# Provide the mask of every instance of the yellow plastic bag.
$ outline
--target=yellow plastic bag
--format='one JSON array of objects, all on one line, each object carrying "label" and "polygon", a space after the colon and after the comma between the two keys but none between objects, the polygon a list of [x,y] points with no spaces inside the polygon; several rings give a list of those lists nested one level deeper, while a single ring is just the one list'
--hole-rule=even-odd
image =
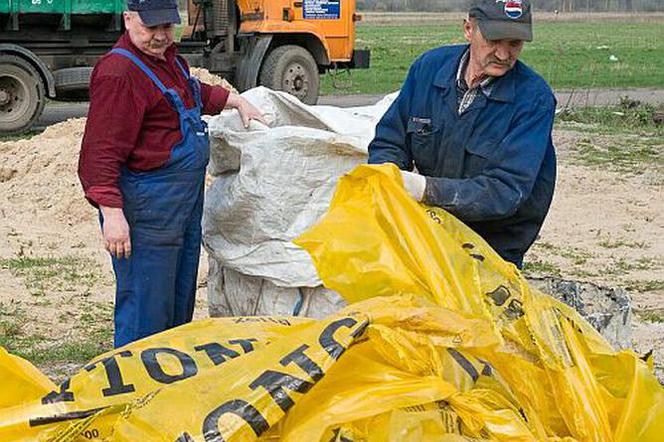
[{"label": "yellow plastic bag", "polygon": [[[585,441],[608,441],[661,440],[664,433],[664,391],[646,365],[632,352],[615,353],[604,339],[571,308],[530,288],[514,266],[502,260],[478,235],[443,210],[422,206],[411,199],[403,188],[399,171],[392,165],[359,167],[340,181],[329,212],[319,224],[296,241],[311,254],[325,286],[339,292],[348,300],[356,301],[382,295],[411,294],[422,296],[461,315],[492,324],[498,345],[471,345],[460,335],[449,348],[463,348],[463,355],[488,363],[506,391],[500,391],[496,382],[488,389],[475,387],[462,394],[471,401],[462,405],[448,400],[452,409],[468,427],[477,426],[478,432],[469,428],[463,433],[498,440],[537,440],[569,437]],[[527,418],[529,431],[523,427],[507,430],[506,422],[520,415]]]},{"label": "yellow plastic bag", "polygon": [[[457,336],[474,336],[467,341],[476,345],[493,345],[496,341],[489,323],[465,318],[414,296],[366,299],[325,320],[289,318],[241,318],[211,319],[190,324],[136,342],[95,359],[60,387],[41,385],[42,377],[26,362],[14,357],[2,362],[5,370],[18,361],[16,373],[28,381],[3,396],[3,402],[16,404],[0,408],[0,441],[68,441],[101,440],[126,441],[255,440],[260,436],[265,440],[329,440],[341,431],[356,439],[359,430],[376,438],[383,426],[403,421],[417,433],[423,424],[439,428],[440,402],[460,389],[470,389],[478,372],[488,376],[486,363],[456,351],[445,351],[435,343],[452,345]],[[296,414],[284,420],[288,410]]]},{"label": "yellow plastic bag", "polygon": [[145,339],[99,357],[57,388],[25,361],[0,352],[0,372],[12,386],[0,391],[0,441],[251,441],[255,440],[314,441],[657,441],[664,432],[664,392],[645,363],[632,352],[615,353],[601,337],[570,308],[528,287],[515,267],[502,261],[479,237],[448,214],[416,204],[403,191],[398,170],[390,166],[361,166],[342,180],[327,217],[297,241],[310,252],[325,283],[355,303],[326,320],[287,318],[225,318],[192,323]]},{"label": "yellow plastic bag", "polygon": [[[295,318],[230,318],[205,320],[183,326],[140,341],[96,358],[89,363],[77,374],[57,388],[27,362],[6,354],[3,350],[0,354],[0,373],[11,375],[1,380],[12,388],[3,388],[0,399],[0,440],[77,440],[77,435],[82,435],[81,440],[96,440],[108,437],[118,417],[142,406],[163,389],[186,380],[195,380],[210,371],[224,367],[231,359],[241,359],[249,353],[262,349],[270,342],[285,335],[287,331],[309,324],[310,320]],[[183,404],[177,403],[180,410]]]}]

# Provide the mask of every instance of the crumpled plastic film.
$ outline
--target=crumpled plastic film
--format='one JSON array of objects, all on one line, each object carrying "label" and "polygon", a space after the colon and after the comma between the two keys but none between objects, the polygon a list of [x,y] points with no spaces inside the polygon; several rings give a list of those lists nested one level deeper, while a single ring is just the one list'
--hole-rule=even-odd
[{"label": "crumpled plastic film", "polygon": [[[495,335],[496,345],[470,343],[467,336],[456,334],[452,343],[437,344],[464,357],[483,361],[499,382],[480,389],[481,371],[462,362],[477,383],[468,391],[459,390],[447,403],[462,422],[462,434],[494,440],[552,440],[612,441],[661,440],[664,429],[664,391],[647,364],[631,351],[614,352],[608,343],[570,307],[529,287],[516,267],[504,261],[474,232],[442,209],[427,207],[416,202],[405,192],[398,169],[392,165],[373,166],[363,165],[341,179],[327,216],[295,242],[309,251],[326,287],[337,291],[351,302],[384,295],[409,294],[421,296],[466,318],[485,322]],[[449,375],[443,373],[441,378],[450,381]],[[288,419],[294,419],[295,409]]]},{"label": "crumpled plastic film", "polygon": [[517,270],[500,259],[478,236],[444,211],[417,205],[403,190],[399,172],[392,166],[361,166],[342,179],[327,216],[297,241],[310,252],[325,283],[354,303],[324,320],[279,317],[221,318],[196,322],[135,342],[94,359],[57,388],[25,360],[0,352],[0,374],[4,385],[0,396],[0,441],[292,441],[414,441],[659,441],[664,433],[664,391],[652,373],[652,367],[630,351],[615,352],[572,308],[529,288]]}]

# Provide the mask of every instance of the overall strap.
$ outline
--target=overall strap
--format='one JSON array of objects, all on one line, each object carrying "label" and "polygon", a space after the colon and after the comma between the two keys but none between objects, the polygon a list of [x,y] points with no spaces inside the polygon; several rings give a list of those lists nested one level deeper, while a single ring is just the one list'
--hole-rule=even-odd
[{"label": "overall strap", "polygon": [[114,48],[110,52],[124,56],[134,62],[153,82],[161,91],[162,93],[167,94],[167,89],[150,68],[149,68],[137,57],[129,51],[125,49],[119,48]]},{"label": "overall strap", "polygon": [[193,94],[195,102],[197,107],[201,108],[203,107],[202,103],[200,81],[195,77],[190,75],[184,67],[179,58],[180,57],[175,58],[176,63],[182,72],[188,83]]},{"label": "overall strap", "polygon": [[190,77],[189,73],[186,71],[184,67],[180,61],[179,57],[175,57],[175,61],[178,66],[182,72],[185,78],[188,80]]}]

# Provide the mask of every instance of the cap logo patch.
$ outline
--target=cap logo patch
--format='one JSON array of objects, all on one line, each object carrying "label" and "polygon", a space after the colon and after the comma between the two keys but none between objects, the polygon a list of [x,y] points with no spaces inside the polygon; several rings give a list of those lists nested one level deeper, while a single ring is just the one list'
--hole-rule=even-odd
[{"label": "cap logo patch", "polygon": [[517,19],[522,16],[523,12],[522,5],[522,0],[497,0],[499,1],[503,1],[505,5],[504,7],[504,11],[507,16],[512,19]]}]

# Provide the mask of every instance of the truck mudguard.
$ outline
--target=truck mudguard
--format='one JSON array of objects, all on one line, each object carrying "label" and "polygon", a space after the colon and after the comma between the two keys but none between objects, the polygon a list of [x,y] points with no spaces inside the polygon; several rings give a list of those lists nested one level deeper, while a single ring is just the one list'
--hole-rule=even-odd
[{"label": "truck mudguard", "polygon": [[267,52],[273,37],[273,34],[261,34],[245,39],[246,43],[246,47],[244,51],[244,55],[239,60],[235,76],[235,85],[241,92],[257,86],[259,72],[264,58]]},{"label": "truck mudguard", "polygon": [[38,71],[42,76],[44,83],[45,89],[49,98],[54,98],[56,93],[55,90],[55,81],[53,75],[45,63],[35,54],[30,50],[16,44],[4,43],[0,43],[0,53],[3,53],[17,55],[22,57],[29,61]]}]

